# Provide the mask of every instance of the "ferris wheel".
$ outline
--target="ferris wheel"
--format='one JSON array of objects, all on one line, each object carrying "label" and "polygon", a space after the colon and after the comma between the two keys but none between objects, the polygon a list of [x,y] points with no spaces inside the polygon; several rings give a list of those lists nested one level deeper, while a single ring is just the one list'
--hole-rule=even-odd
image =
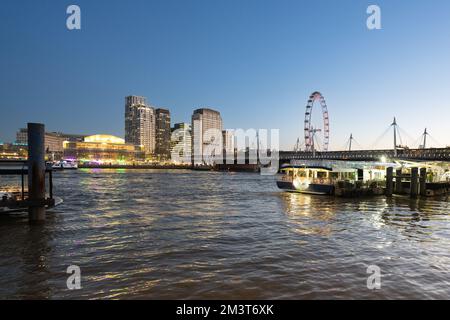
[{"label": "ferris wheel", "polygon": [[[313,152],[318,149],[317,142],[317,133],[321,132],[322,142],[322,146],[318,148],[322,151],[328,151],[329,141],[329,116],[327,106],[324,98],[320,92],[315,92],[310,95],[306,108],[305,115],[304,127],[305,145],[305,150],[308,151]],[[323,126],[320,125],[316,126],[312,123],[312,115],[314,104],[317,100],[320,104],[322,114],[323,122]]]}]

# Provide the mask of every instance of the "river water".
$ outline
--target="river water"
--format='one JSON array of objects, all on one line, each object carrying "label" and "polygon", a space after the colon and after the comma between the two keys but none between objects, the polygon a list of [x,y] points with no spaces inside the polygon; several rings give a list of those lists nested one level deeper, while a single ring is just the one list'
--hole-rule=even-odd
[{"label": "river water", "polygon": [[[446,199],[411,200],[407,197],[352,199],[285,193],[276,188],[274,177],[248,173],[232,173],[150,170],[90,170],[56,173],[54,177],[56,195],[64,198],[64,203],[48,214],[46,225],[30,227],[25,217],[0,217],[0,298],[63,299],[171,299],[363,299],[450,298],[450,202]],[[66,285],[67,269],[71,264],[81,268],[81,290],[69,290]],[[368,266],[378,266],[381,273],[381,289],[367,289]]]}]

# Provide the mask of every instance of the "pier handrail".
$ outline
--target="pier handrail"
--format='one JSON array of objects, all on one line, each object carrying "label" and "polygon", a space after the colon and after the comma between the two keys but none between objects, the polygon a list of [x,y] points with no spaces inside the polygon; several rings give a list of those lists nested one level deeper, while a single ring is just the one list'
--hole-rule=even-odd
[{"label": "pier handrail", "polygon": [[12,159],[0,159],[0,164],[3,163],[27,163],[28,160]]},{"label": "pier handrail", "polygon": [[[25,175],[28,175],[28,160],[18,160],[4,159],[0,159],[0,175],[9,175],[7,176],[14,175],[21,175],[21,198],[23,202],[25,199]],[[53,170],[51,166],[46,166],[45,172],[48,173],[49,193],[49,198],[53,200],[53,173],[52,175]]]}]

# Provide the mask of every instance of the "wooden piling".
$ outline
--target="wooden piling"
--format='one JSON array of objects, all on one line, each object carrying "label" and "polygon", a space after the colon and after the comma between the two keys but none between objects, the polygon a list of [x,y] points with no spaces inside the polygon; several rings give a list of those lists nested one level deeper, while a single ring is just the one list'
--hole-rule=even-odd
[{"label": "wooden piling", "polygon": [[411,176],[410,191],[410,195],[412,198],[416,198],[418,194],[418,168],[416,167],[412,168],[411,169]]},{"label": "wooden piling", "polygon": [[402,176],[401,178],[402,173],[402,169],[398,169],[396,170],[395,185],[395,193],[400,194],[403,192],[402,183]]},{"label": "wooden piling", "polygon": [[426,196],[426,183],[427,169],[425,168],[421,168],[420,170],[419,187],[420,195],[422,196]]},{"label": "wooden piling", "polygon": [[393,192],[393,169],[392,167],[388,167],[386,170],[386,196],[392,196]]},{"label": "wooden piling", "polygon": [[28,199],[30,204],[28,209],[29,215],[29,223],[36,224],[43,223],[45,220],[45,146],[44,138],[45,134],[45,127],[43,124],[33,123],[28,123]]}]

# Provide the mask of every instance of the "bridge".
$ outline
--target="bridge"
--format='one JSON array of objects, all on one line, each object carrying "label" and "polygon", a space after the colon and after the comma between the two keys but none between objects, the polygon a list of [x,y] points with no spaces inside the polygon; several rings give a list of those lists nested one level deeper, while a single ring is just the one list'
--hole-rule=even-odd
[{"label": "bridge", "polygon": [[450,161],[450,147],[445,148],[413,149],[367,150],[337,151],[312,151],[280,151],[279,156],[280,162],[285,163],[291,160],[341,160],[364,161],[379,161],[383,159],[390,160],[430,161]]},{"label": "bridge", "polygon": [[[352,143],[356,141],[352,133],[347,141],[343,151],[329,151],[330,127],[330,121],[328,109],[324,98],[321,93],[316,91],[310,95],[305,113],[304,139],[304,151],[301,150],[300,138],[299,137],[293,151],[279,151],[279,159],[281,163],[285,163],[291,160],[322,160],[377,161],[395,160],[414,161],[445,161],[450,162],[450,147],[442,148],[427,148],[427,139],[433,139],[436,145],[440,145],[430,134],[426,128],[418,140],[420,143],[418,149],[412,149],[403,144],[401,133],[407,133],[400,128],[395,117],[392,123],[388,126],[384,132],[369,149],[374,148],[377,143],[384,138],[387,133],[392,130],[393,134],[393,149],[377,150],[366,150],[358,143],[360,150],[352,150]],[[322,111],[323,121],[323,128],[313,125],[311,116],[315,102],[319,102]],[[318,138],[317,133],[323,132],[323,139],[321,144]]]}]

